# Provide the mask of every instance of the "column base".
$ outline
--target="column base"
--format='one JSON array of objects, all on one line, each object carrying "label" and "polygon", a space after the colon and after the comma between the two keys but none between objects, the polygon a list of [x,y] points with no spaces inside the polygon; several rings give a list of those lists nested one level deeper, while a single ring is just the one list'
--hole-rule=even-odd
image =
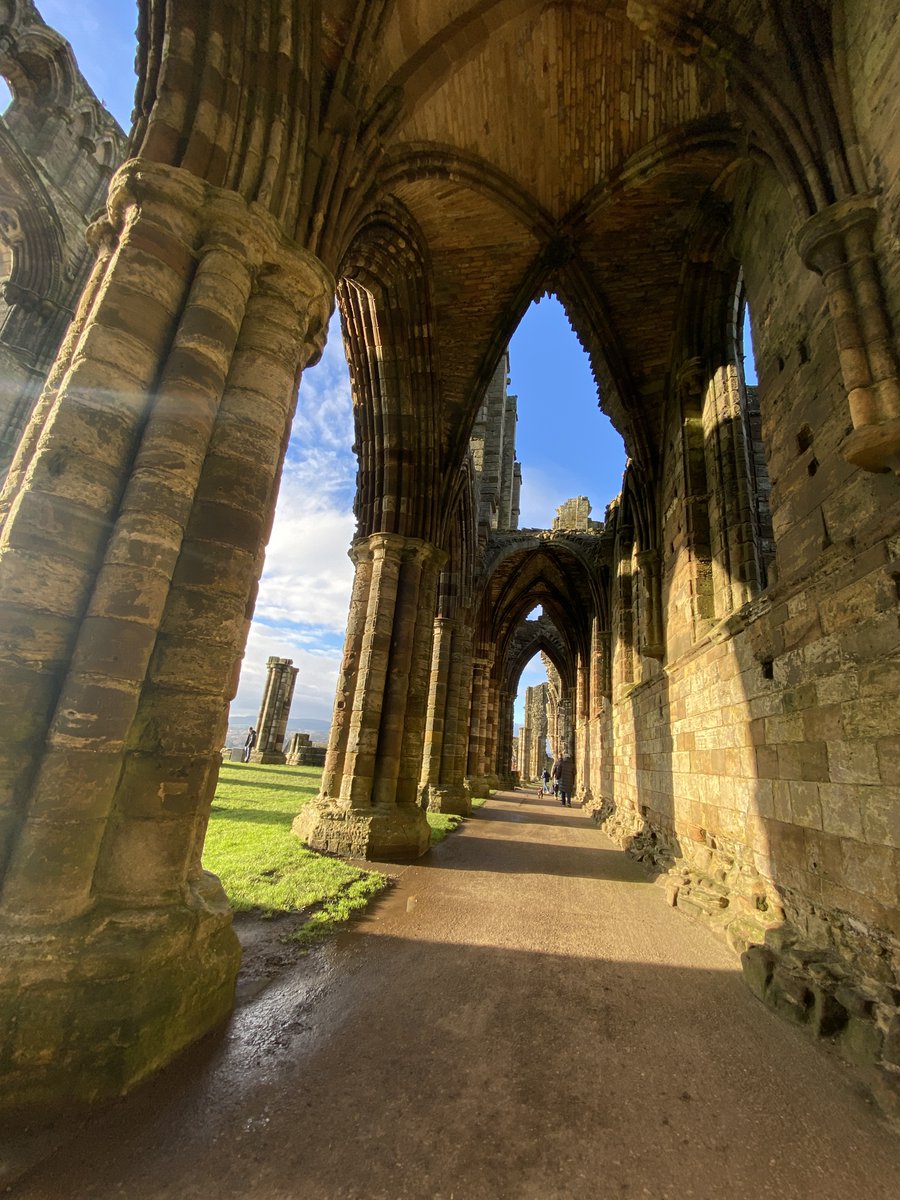
[{"label": "column base", "polygon": [[286,765],[287,759],[285,753],[270,751],[252,752],[249,762],[263,764]]},{"label": "column base", "polygon": [[471,797],[463,783],[454,785],[426,785],[421,790],[423,806],[427,811],[448,814],[453,814],[465,817],[471,815]]},{"label": "column base", "polygon": [[395,806],[389,809],[351,809],[340,806],[332,799],[320,796],[307,804],[294,820],[292,830],[310,849],[344,856],[379,861],[407,861],[421,856],[430,848],[430,829],[422,809],[413,805]]},{"label": "column base", "polygon": [[241,953],[228,903],[215,876],[205,875],[189,902],[170,909],[98,909],[74,923],[42,929],[0,928],[0,1112],[25,1115],[118,1097],[222,1022],[231,1012]]},{"label": "column base", "polygon": [[477,798],[481,798],[485,799],[489,798],[491,790],[496,790],[496,782],[491,780],[489,776],[467,776],[464,785],[471,799]]}]

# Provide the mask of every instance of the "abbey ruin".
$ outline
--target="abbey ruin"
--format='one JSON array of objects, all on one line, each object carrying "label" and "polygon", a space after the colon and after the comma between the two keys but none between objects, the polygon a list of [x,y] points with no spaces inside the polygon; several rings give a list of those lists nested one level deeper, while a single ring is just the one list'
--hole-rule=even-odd
[{"label": "abbey ruin", "polygon": [[[302,372],[315,366],[336,303],[351,371],[358,461],[353,593],[321,791],[294,823],[308,847],[379,861],[416,859],[428,847],[427,808],[464,814],[512,771],[513,702],[524,665],[540,652],[550,665],[552,737],[574,749],[577,797],[609,834],[663,877],[669,902],[713,927],[742,958],[747,983],[766,1004],[825,1037],[887,1090],[900,1079],[900,376],[896,335],[900,324],[900,31],[895,0],[314,0],[141,0],[135,120],[127,144],[88,94],[63,43],[38,22],[29,0],[0,0],[0,64],[15,94],[1,134],[4,299],[0,439],[16,444],[0,504],[0,1107],[119,1095],[218,1024],[231,1010],[240,955],[223,890],[201,864],[205,831]],[[591,362],[599,399],[629,454],[621,493],[596,522],[578,497],[550,530],[520,530],[514,399],[506,392],[506,346],[529,303],[547,292],[559,297]],[[746,304],[753,313],[759,388],[744,383],[738,333]],[[90,258],[78,258],[83,212]]]}]

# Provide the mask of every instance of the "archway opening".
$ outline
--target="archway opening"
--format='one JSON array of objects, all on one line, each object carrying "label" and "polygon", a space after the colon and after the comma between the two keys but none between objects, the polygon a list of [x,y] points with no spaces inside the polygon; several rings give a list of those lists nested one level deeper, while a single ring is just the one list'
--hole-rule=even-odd
[{"label": "archway opening", "polygon": [[547,698],[550,685],[546,666],[539,651],[527,662],[520,675],[514,709],[514,736],[517,740],[517,769],[521,782],[527,782],[539,778],[549,756],[547,717]]},{"label": "archway opening", "polygon": [[554,295],[548,295],[533,303],[524,315],[509,345],[511,389],[518,397],[517,454],[522,467],[520,528],[551,528],[558,507],[575,496],[589,496],[600,520],[606,505],[620,492],[626,457],[623,440],[601,408],[601,402],[588,357],[573,330],[562,304]]}]

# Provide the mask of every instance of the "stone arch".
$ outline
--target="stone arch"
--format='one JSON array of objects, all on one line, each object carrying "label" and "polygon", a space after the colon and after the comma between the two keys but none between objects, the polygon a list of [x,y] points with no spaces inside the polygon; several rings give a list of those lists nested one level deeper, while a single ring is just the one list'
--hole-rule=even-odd
[{"label": "stone arch", "polygon": [[52,29],[40,23],[23,18],[7,26],[10,44],[0,56],[0,72],[8,81],[14,100],[28,110],[32,120],[37,121],[59,109],[67,109],[72,106],[78,89],[77,82],[78,72],[71,49],[66,41]]},{"label": "stone arch", "polygon": [[[873,473],[896,464],[897,362],[872,235],[880,209],[835,122],[830,27],[744,29],[747,5],[627,2],[606,5],[449,2],[397,31],[400,7],[383,0],[295,5],[210,0],[197,30],[188,0],[142,0],[135,158],[115,175],[105,218],[93,227],[96,263],[1,500],[3,627],[22,631],[0,659],[0,701],[14,705],[0,752],[8,794],[0,814],[4,984],[41,977],[35,1021],[67,1027],[66,1059],[40,1048],[11,1067],[18,1094],[90,1096],[123,1088],[224,1016],[230,1002],[236,956],[221,895],[198,862],[222,727],[253,601],[299,371],[317,355],[340,264],[346,324],[355,326],[359,388],[388,419],[387,433],[368,428],[353,606],[362,619],[350,625],[321,802],[307,808],[297,830],[316,846],[378,857],[412,857],[426,846],[419,785],[438,581],[446,556],[476,545],[467,509],[465,540],[448,527],[474,415],[517,313],[547,284],[564,292],[610,403],[618,387],[633,463],[623,496],[596,537],[517,541],[509,554],[477,536],[490,582],[459,631],[472,637],[471,724],[483,740],[470,764],[482,775],[499,764],[503,656],[534,597],[543,597],[573,652],[578,720],[596,723],[578,751],[608,764],[599,787],[646,837],[710,854],[728,846],[734,888],[749,874],[768,905],[783,895],[808,936],[834,937],[827,953],[845,957],[860,921],[879,925],[881,965],[890,961],[896,858],[879,806],[892,762],[881,743],[896,736],[896,709],[865,727],[883,684],[871,646],[896,647],[893,492]],[[779,247],[763,246],[752,284],[772,265],[774,319],[793,309],[819,329],[817,300],[785,265],[798,225],[801,257],[823,276],[833,312],[851,315],[836,340],[854,427],[843,464],[827,456],[828,488],[810,504],[814,464],[777,425],[776,402],[790,390],[838,425],[828,354],[815,346],[816,377],[766,375],[768,438],[780,454],[780,551],[789,568],[775,589],[687,648],[664,638],[665,671],[646,653],[642,555],[667,553],[667,514],[677,511],[667,398],[686,365],[671,355],[694,212],[735,156],[733,126],[778,173],[778,194],[754,187],[752,217],[732,222],[732,235],[744,249],[769,212]],[[499,97],[515,138],[489,129],[477,102],[452,104],[485,53],[542,86]],[[564,31],[572,68],[544,74],[541,49],[502,39],[538,12],[544,30]],[[535,152],[521,109],[550,112],[555,95],[576,105],[537,132],[558,139]],[[719,706],[727,685],[730,725],[679,727],[679,705]],[[93,999],[107,994],[123,1018],[113,1046],[103,1036]],[[461,178],[430,176],[427,155],[454,142]],[[837,777],[862,759],[874,781],[846,801]],[[624,668],[614,684],[593,687],[605,638]],[[688,588],[671,563],[665,570],[675,625]],[[721,291],[698,272],[698,311],[719,311]],[[491,188],[473,187],[472,147],[486,146]],[[691,737],[724,729],[714,764]],[[846,611],[867,614],[866,645],[842,624]],[[383,371],[381,332],[409,357]],[[423,171],[389,174],[413,144]],[[485,69],[480,100],[511,77]],[[873,1040],[896,1018],[879,999]],[[619,104],[597,120],[580,120],[596,101]],[[839,546],[822,523],[825,509],[847,535]],[[847,737],[809,739],[826,719]],[[146,935],[124,947],[113,935],[123,926]],[[659,167],[652,148],[660,136],[674,151]],[[833,876],[811,875],[809,845]],[[765,989],[774,977],[774,951],[761,962]],[[28,940],[8,936],[14,920],[30,925]],[[641,764],[648,754],[664,759],[654,778]],[[705,778],[703,807],[691,791],[695,775]],[[663,64],[666,86],[643,87]],[[600,51],[613,69],[601,88]],[[854,80],[867,102],[878,88]]]},{"label": "stone arch", "polygon": [[546,654],[560,676],[564,686],[570,691],[574,685],[574,664],[570,662],[569,650],[556,626],[549,617],[544,615],[536,621],[525,620],[520,624],[510,644],[504,667],[504,681],[511,690],[517,690],[522,673],[529,662],[539,653]]},{"label": "stone arch", "polygon": [[[561,534],[534,536],[502,535],[493,539],[483,570],[476,613],[476,644],[493,649],[485,659],[483,689],[499,717],[491,728],[480,732],[470,750],[470,775],[489,780],[497,775],[498,766],[507,759],[512,737],[512,703],[516,690],[511,658],[521,664],[522,627],[538,626],[536,634],[559,672],[566,700],[570,697],[573,723],[585,720],[589,701],[588,665],[591,659],[595,618],[606,606],[601,597],[602,583],[596,559],[600,538]],[[527,615],[539,602],[557,635],[551,638],[543,625],[526,621]]]},{"label": "stone arch", "polygon": [[797,248],[806,266],[823,277],[853,425],[841,448],[846,460],[872,471],[900,470],[900,367],[892,318],[884,298],[883,282],[873,239],[879,208],[872,195],[851,104],[846,59],[844,4],[799,10],[788,19],[775,4],[765,9],[764,22],[770,48],[766,50],[726,22],[700,18],[680,0],[666,0],[660,3],[632,3],[630,13],[645,32],[690,60],[701,52],[729,79],[734,109],[746,120],[749,143],[772,164],[803,224],[797,234]]},{"label": "stone arch", "polygon": [[418,232],[408,215],[396,209],[374,214],[358,232],[344,260],[339,295],[353,387],[357,445],[360,461],[356,505],[359,537],[381,532],[420,537],[438,543],[442,516],[437,475],[441,459],[438,424],[440,403],[436,388],[437,370],[431,336],[432,317],[428,281],[428,267]]}]

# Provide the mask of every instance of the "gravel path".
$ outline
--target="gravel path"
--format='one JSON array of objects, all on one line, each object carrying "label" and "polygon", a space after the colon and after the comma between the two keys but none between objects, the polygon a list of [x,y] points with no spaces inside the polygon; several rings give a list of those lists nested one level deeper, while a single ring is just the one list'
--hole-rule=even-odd
[{"label": "gravel path", "polygon": [[900,1150],[896,1136],[881,1122],[848,1067],[762,1007],[742,984],[736,960],[709,932],[665,905],[664,895],[579,812],[519,791],[496,796],[457,832],[413,866],[389,869],[398,882],[362,919],[307,958],[281,967],[267,987],[243,986],[246,999],[224,1033],[192,1051],[148,1086],[83,1125],[20,1184],[15,1194],[33,1200],[213,1200],[539,1200],[620,1197],[895,1199],[900,1193]]}]

